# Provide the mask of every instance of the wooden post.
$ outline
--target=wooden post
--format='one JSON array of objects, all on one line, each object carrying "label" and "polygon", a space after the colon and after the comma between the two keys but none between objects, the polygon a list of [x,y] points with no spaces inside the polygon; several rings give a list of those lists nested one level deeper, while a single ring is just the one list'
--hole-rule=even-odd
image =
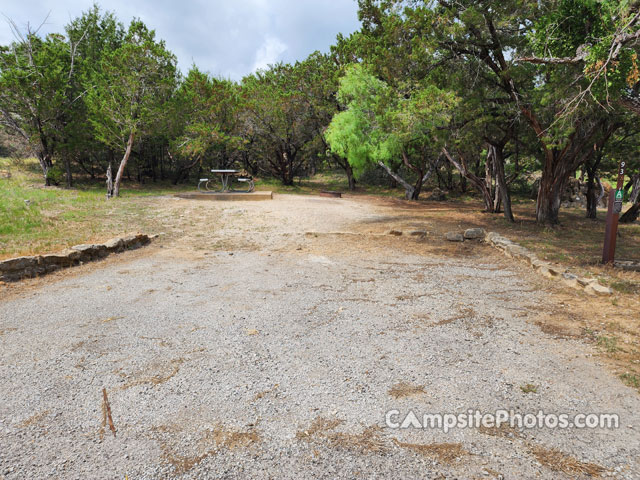
[{"label": "wooden post", "polygon": [[616,191],[611,190],[609,196],[608,209],[603,252],[603,264],[613,264],[615,259],[615,254],[619,216],[622,210],[624,191],[624,180],[626,161],[621,161],[620,163]]}]

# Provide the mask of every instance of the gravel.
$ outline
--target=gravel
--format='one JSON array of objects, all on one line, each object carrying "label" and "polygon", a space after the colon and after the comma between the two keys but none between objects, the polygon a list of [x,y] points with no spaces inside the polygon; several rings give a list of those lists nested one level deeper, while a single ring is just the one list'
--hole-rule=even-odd
[{"label": "gravel", "polygon": [[[553,339],[529,321],[542,309],[553,309],[549,299],[519,269],[480,244],[463,257],[415,253],[415,237],[304,236],[307,229],[337,231],[393,214],[359,201],[277,196],[273,202],[247,204],[231,213],[227,207],[177,203],[170,208],[205,208],[225,221],[202,246],[197,231],[168,235],[163,245],[69,274],[0,301],[0,478],[292,478],[576,478],[561,472],[568,462],[539,462],[536,447],[560,452],[579,467],[594,463],[604,469],[603,476],[640,479],[640,399],[635,392],[594,361],[592,348],[575,340]],[[538,429],[502,432],[474,429],[392,429],[385,425],[385,412],[456,413],[476,408],[488,414],[502,407],[524,413],[619,413],[622,427],[616,430]],[[103,388],[107,391],[115,436],[104,421]],[[235,238],[238,248],[210,248],[214,243]],[[534,384],[537,392],[524,393],[522,386]]]}]

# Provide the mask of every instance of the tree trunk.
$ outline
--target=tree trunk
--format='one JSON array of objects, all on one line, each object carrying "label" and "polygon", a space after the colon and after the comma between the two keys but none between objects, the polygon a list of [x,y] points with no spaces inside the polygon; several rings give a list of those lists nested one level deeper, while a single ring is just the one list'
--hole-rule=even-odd
[{"label": "tree trunk", "polygon": [[407,182],[401,177],[399,175],[392,171],[390,167],[389,167],[380,160],[377,164],[384,169],[393,180],[403,186],[405,190],[405,198],[408,200],[414,200],[415,188]]},{"label": "tree trunk", "polygon": [[543,171],[543,176],[541,180],[538,195],[536,209],[536,219],[538,223],[559,224],[559,210],[561,202],[561,195],[567,179],[547,178],[545,180],[545,174]]},{"label": "tree trunk", "polygon": [[123,174],[131,153],[135,136],[133,130],[129,136],[126,148],[125,153],[120,163],[116,176],[114,184],[113,195],[117,197],[119,196],[119,191],[122,178]]},{"label": "tree trunk", "polygon": [[597,219],[597,195],[595,186],[596,182],[593,174],[591,170],[587,168],[587,189],[586,198],[587,202],[586,211],[586,217],[593,220]]},{"label": "tree trunk", "polygon": [[633,204],[637,204],[640,199],[640,174],[635,174],[632,179],[633,183],[632,192],[631,191],[630,202]]},{"label": "tree trunk", "polygon": [[479,190],[482,195],[485,206],[485,211],[493,213],[493,195],[489,188],[487,187],[486,180],[475,175],[468,170],[466,160],[460,155],[460,162],[455,159],[444,146],[442,152],[450,163],[452,165],[458,170],[461,175],[465,177]]},{"label": "tree trunk", "polygon": [[[510,222],[514,222],[514,217],[512,211],[511,200],[506,181],[504,165],[505,162],[503,154],[503,145],[498,148],[495,146],[491,146],[493,152],[496,183],[496,192],[499,193],[499,197],[502,203],[505,219]],[[495,212],[499,212],[499,204],[498,207]]]},{"label": "tree trunk", "polygon": [[108,199],[112,198],[113,196],[113,184],[112,169],[112,165],[110,160],[106,174],[107,198]]},{"label": "tree trunk", "polygon": [[350,164],[346,160],[346,164],[345,169],[348,181],[348,187],[350,191],[354,191],[356,188],[356,181],[354,175],[353,170]]},{"label": "tree trunk", "polygon": [[51,156],[47,153],[43,152],[38,153],[38,158],[43,174],[45,182],[45,186],[51,186],[51,180],[49,176],[49,171],[52,166]]},{"label": "tree trunk", "polygon": [[638,219],[640,215],[640,202],[636,203],[620,217],[619,222],[622,223],[632,223]]},{"label": "tree trunk", "polygon": [[632,178],[634,180],[632,193],[631,200],[633,204],[619,219],[620,223],[632,223],[638,219],[640,215],[640,175],[636,175]]},{"label": "tree trunk", "polygon": [[72,188],[73,184],[73,180],[71,168],[71,162],[69,157],[65,155],[64,164],[65,162],[66,178],[66,182],[67,188]]}]

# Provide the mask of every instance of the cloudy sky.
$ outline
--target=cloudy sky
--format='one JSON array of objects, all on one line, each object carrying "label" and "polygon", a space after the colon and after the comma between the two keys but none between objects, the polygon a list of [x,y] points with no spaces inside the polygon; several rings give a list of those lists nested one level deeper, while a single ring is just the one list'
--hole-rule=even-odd
[{"label": "cloudy sky", "polygon": [[[236,79],[276,61],[290,62],[303,59],[315,50],[327,51],[338,33],[349,34],[359,28],[356,0],[103,0],[98,2],[102,9],[114,12],[126,26],[133,17],[139,17],[151,28],[155,29],[158,37],[165,40],[169,49],[178,56],[180,69],[185,73],[194,62],[201,69],[216,75]],[[93,1],[71,0],[0,0],[0,44],[6,44],[14,39],[5,17],[10,18],[24,30],[27,24],[38,27],[49,14],[47,22],[41,29],[41,33],[62,32],[66,23],[91,7]]]}]

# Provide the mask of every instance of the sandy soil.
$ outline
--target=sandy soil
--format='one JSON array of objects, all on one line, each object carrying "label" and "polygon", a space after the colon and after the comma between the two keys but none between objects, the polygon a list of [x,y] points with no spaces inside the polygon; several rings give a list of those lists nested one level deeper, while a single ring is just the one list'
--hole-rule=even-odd
[{"label": "sandy soil", "polygon": [[[617,377],[586,340],[583,328],[599,314],[609,321],[607,310],[593,310],[580,295],[552,293],[550,284],[480,243],[451,244],[442,240],[442,224],[383,200],[277,196],[272,202],[217,203],[169,198],[153,199],[162,236],[153,246],[52,276],[3,287],[0,294],[0,478],[447,478],[640,478],[640,396]],[[399,414],[464,413],[470,409],[493,414],[498,408],[536,414],[616,413],[621,423],[618,429],[488,428],[391,428],[385,414],[396,409]],[[387,235],[392,228],[404,232],[401,236]],[[423,229],[425,236],[408,234]]]}]

